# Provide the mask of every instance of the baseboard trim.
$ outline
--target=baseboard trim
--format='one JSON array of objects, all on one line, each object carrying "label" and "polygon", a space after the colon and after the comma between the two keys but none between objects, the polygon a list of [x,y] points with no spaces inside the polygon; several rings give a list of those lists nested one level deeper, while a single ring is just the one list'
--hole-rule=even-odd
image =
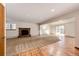
[{"label": "baseboard trim", "polygon": [[15,39],[19,37],[13,37],[11,38],[6,38],[9,39]]},{"label": "baseboard trim", "polygon": [[75,36],[65,35],[65,37],[74,38],[75,38]]}]

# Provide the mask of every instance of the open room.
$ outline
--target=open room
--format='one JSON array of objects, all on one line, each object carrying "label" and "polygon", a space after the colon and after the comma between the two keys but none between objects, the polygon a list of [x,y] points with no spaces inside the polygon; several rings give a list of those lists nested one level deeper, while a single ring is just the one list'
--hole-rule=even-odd
[{"label": "open room", "polygon": [[79,24],[78,25],[79,19],[79,4],[77,3],[6,3],[6,10],[7,14],[6,25],[6,55],[9,56],[79,56],[79,33],[78,29],[79,30],[78,26]]}]

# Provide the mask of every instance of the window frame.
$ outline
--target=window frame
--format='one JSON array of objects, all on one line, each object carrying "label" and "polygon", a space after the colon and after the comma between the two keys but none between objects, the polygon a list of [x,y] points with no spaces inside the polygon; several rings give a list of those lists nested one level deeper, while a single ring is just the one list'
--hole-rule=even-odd
[{"label": "window frame", "polygon": [[[16,24],[12,23],[7,23],[6,25],[6,29],[9,30],[16,30]],[[14,26],[15,26],[15,27],[14,28]]]}]

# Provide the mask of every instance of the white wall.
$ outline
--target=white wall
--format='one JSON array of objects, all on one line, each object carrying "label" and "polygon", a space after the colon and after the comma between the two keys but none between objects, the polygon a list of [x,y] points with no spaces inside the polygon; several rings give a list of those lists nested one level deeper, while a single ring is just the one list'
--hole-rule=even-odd
[{"label": "white wall", "polygon": [[71,22],[64,24],[65,31],[65,35],[71,36],[75,37],[76,35],[75,25],[75,21]]},{"label": "white wall", "polygon": [[76,20],[76,42],[75,40],[76,44],[76,47],[79,48],[79,15],[77,15]]},{"label": "white wall", "polygon": [[11,21],[7,23],[14,23],[16,24],[16,30],[7,30],[6,33],[6,37],[9,38],[13,38],[18,36],[19,34],[19,28],[31,28],[31,34],[32,36],[39,35],[39,28],[38,24],[30,23],[21,22],[17,22],[13,21],[13,22],[12,22]]},{"label": "white wall", "polygon": [[51,34],[54,33],[52,34],[56,34],[56,25],[52,26],[50,26],[50,30]]}]

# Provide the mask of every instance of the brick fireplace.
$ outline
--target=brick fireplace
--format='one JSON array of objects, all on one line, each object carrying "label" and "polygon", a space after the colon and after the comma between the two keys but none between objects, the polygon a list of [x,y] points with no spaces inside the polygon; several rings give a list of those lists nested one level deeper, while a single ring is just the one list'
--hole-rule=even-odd
[{"label": "brick fireplace", "polygon": [[19,37],[30,37],[31,36],[30,33],[30,28],[19,28]]}]

